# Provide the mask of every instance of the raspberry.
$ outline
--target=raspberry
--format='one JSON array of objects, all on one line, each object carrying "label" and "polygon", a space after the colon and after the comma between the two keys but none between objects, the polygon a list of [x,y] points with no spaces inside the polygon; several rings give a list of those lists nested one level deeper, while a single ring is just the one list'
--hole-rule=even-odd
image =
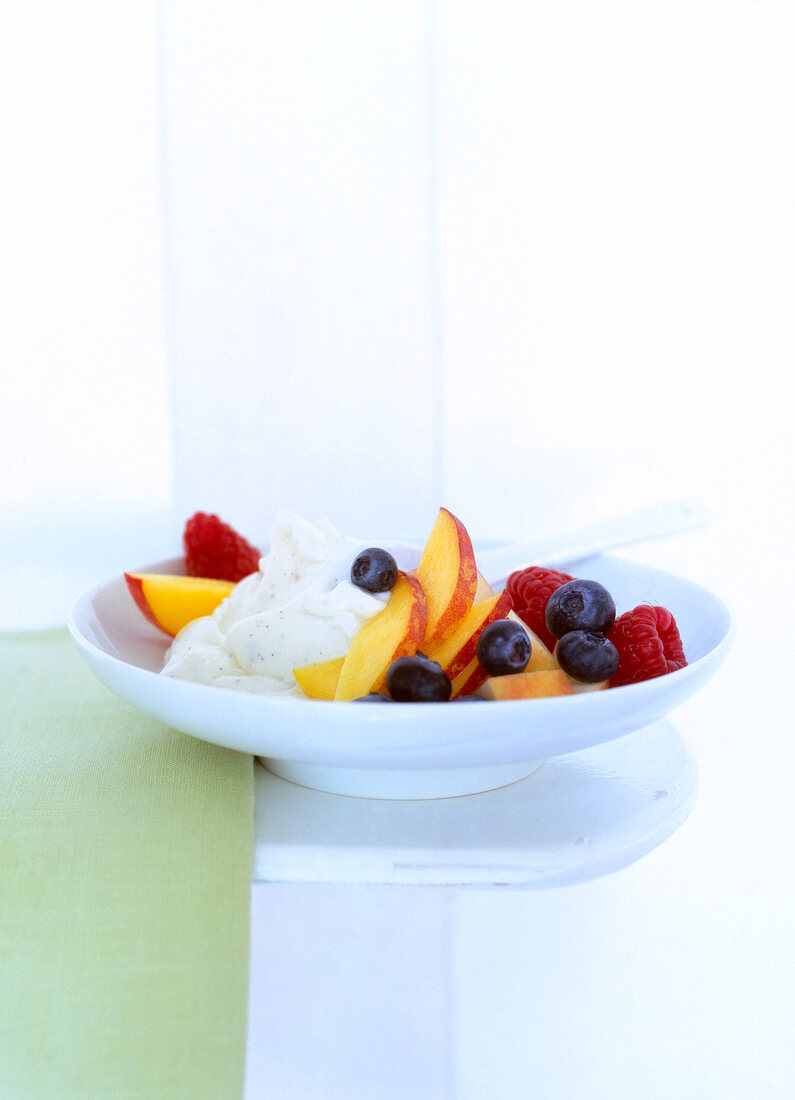
[{"label": "raspberry", "polygon": [[258,569],[260,552],[230,526],[222,521],[217,515],[197,512],[186,523],[183,535],[186,571],[188,575],[236,582]]},{"label": "raspberry", "polygon": [[648,604],[639,606],[617,618],[608,636],[619,652],[619,668],[610,680],[610,688],[653,678],[681,668],[687,664],[680,635],[673,615],[665,608]]},{"label": "raspberry", "polygon": [[571,575],[550,568],[539,566],[532,566],[512,573],[508,578],[506,587],[513,600],[513,610],[530,628],[552,652],[557,640],[546,627],[545,616],[547,602],[552,593],[565,583],[574,579]]}]

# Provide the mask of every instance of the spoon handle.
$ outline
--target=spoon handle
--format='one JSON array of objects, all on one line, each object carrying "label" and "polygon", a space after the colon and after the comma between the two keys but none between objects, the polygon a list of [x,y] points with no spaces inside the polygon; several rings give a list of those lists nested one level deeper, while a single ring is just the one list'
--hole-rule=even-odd
[{"label": "spoon handle", "polygon": [[552,566],[562,565],[619,547],[681,533],[703,527],[707,521],[707,512],[702,503],[692,499],[680,499],[659,504],[624,515],[599,521],[568,532],[533,541],[525,540],[477,552],[478,566],[493,586],[504,583],[509,573],[533,564]]}]

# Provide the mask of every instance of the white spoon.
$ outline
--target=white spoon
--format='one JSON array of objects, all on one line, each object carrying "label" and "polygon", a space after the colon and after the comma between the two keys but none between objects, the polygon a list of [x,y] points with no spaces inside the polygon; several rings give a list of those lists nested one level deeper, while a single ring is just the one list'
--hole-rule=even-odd
[{"label": "white spoon", "polygon": [[479,552],[477,556],[479,568],[494,586],[504,582],[510,572],[534,564],[553,566],[566,564],[620,547],[681,533],[704,526],[707,520],[707,512],[703,505],[693,500],[681,499],[659,504],[624,515],[601,520],[566,533],[508,544]]},{"label": "white spoon", "polygon": [[[560,534],[533,539],[527,539],[477,551],[478,568],[494,587],[500,587],[511,572],[533,564],[559,566],[619,547],[681,533],[704,526],[707,520],[707,511],[701,503],[689,498],[662,503],[624,515],[603,520]],[[407,543],[379,543],[392,551],[402,569],[416,566],[421,547]]]}]

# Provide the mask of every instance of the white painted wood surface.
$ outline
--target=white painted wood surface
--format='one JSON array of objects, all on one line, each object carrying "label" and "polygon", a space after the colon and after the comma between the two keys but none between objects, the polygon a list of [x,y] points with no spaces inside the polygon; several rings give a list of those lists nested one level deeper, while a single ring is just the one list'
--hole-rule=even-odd
[{"label": "white painted wood surface", "polygon": [[734,446],[735,427],[757,404],[754,362],[775,390],[788,368],[786,295],[793,158],[787,137],[793,102],[786,75],[793,30],[784,10],[772,4],[669,4],[663,16],[624,1],[521,6],[414,0],[406,4],[232,4],[220,19],[214,4],[161,3],[177,512],[209,505],[263,535],[275,507],[287,504],[357,531],[364,524],[418,537],[442,501],[465,519],[478,536],[538,534],[685,492],[727,501],[721,467],[702,458]]},{"label": "white painted wood surface", "polygon": [[431,212],[433,186],[426,3],[415,0],[401,5],[231,4],[220,17],[216,5],[177,3],[162,4],[167,200],[169,226],[177,510],[186,515],[199,508],[218,510],[259,538],[267,538],[271,515],[284,506],[315,519],[326,515],[339,529],[407,535],[426,528],[440,502],[441,413]]},{"label": "white painted wood surface", "polygon": [[697,771],[694,759],[672,723],[665,720],[608,744],[547,760],[532,775],[489,792],[473,795],[415,801],[360,798],[328,794],[291,784],[256,766],[256,844],[253,883],[289,883],[547,888],[572,885],[622,869],[658,846],[684,822],[696,799]]}]

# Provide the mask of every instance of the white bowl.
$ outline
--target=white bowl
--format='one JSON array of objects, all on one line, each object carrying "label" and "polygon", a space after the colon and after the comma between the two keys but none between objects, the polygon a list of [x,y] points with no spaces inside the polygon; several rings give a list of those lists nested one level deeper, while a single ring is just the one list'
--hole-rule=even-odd
[{"label": "white bowl", "polygon": [[[601,581],[613,594],[619,613],[645,601],[665,606],[676,616],[689,666],[673,673],[641,683],[571,696],[489,703],[409,704],[340,703],[260,695],[186,682],[158,675],[170,640],[145,620],[131,598],[121,575],[90,589],[76,602],[68,627],[89,667],[105,686],[146,714],[191,736],[258,756],[273,773],[306,786],[335,793],[382,798],[431,798],[491,790],[527,776],[548,758],[595,746],[653,723],[686,701],[708,681],[728,654],[735,629],[730,611],[712,592],[690,581],[620,558],[604,555],[577,563],[577,576]],[[175,558],[140,568],[136,572],[182,572],[182,559]]]}]

